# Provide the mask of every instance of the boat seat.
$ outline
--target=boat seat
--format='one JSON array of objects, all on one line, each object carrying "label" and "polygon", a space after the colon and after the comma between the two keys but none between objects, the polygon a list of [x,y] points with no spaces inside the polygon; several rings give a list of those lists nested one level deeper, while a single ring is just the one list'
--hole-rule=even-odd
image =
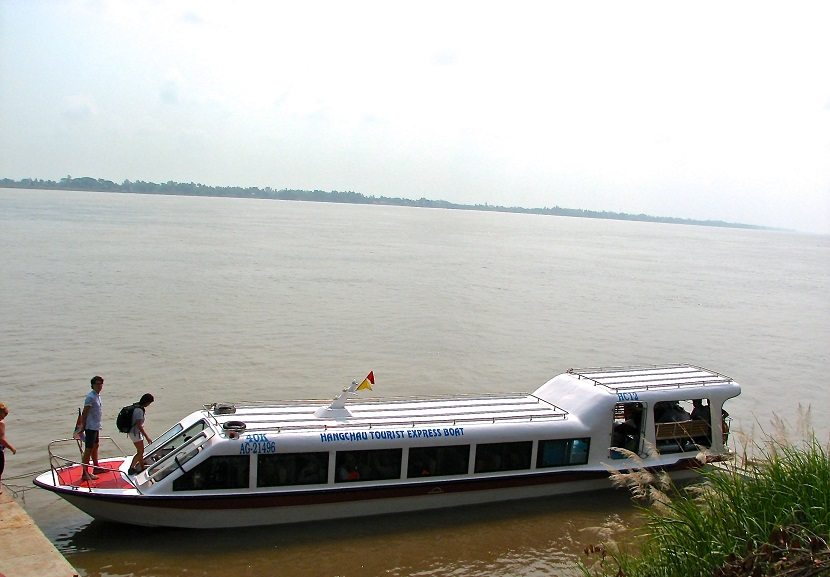
[{"label": "boat seat", "polygon": [[692,439],[702,437],[706,437],[710,435],[710,428],[708,422],[701,420],[688,420],[684,421],[659,423],[656,424],[656,433],[655,437],[657,441],[676,439]]},{"label": "boat seat", "polygon": [[684,421],[657,423],[655,429],[655,439],[657,443],[657,448],[660,453],[688,452],[697,450],[697,445],[711,445],[710,438],[711,433],[709,424],[702,420],[686,420]]}]

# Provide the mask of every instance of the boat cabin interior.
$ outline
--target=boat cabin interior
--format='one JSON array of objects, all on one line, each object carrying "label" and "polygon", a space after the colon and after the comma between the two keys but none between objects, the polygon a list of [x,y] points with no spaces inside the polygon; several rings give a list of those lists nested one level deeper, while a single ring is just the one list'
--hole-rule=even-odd
[{"label": "boat cabin interior", "polygon": [[[650,407],[644,402],[629,402],[617,403],[614,407],[610,456],[614,458],[624,458],[624,454],[614,449],[619,448],[641,455],[645,455],[645,442],[652,438],[646,434],[648,426],[653,435],[652,445],[658,454],[688,452],[712,448],[711,400],[699,398],[697,399],[678,399],[653,403]],[[727,443],[730,419],[727,412],[721,408],[721,429],[723,436],[723,444]]]}]

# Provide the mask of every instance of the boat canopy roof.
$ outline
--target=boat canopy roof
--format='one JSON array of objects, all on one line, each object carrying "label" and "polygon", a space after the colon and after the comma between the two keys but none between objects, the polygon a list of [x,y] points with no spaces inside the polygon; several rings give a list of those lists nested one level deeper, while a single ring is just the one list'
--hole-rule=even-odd
[{"label": "boat canopy roof", "polygon": [[347,406],[347,414],[341,413],[337,418],[321,417],[318,410],[329,401],[286,401],[252,404],[214,404],[205,406],[210,420],[220,427],[229,428],[236,422],[244,422],[246,432],[261,432],[265,433],[322,431],[350,428],[422,427],[431,425],[452,426],[483,424],[494,422],[521,422],[563,420],[569,415],[564,409],[528,393],[501,394],[488,395],[458,395],[437,397],[381,398],[351,401]]},{"label": "boat canopy roof", "polygon": [[305,433],[398,427],[455,427],[493,424],[508,425],[549,423],[553,421],[568,421],[592,424],[605,419],[608,409],[620,400],[636,399],[649,402],[680,398],[678,394],[691,398],[708,398],[722,404],[726,399],[740,394],[740,386],[728,376],[694,365],[684,364],[666,364],[572,369],[550,380],[532,393],[511,393],[357,399],[353,398],[343,406],[331,401],[317,400],[278,401],[237,404],[214,403],[193,414],[191,418],[204,418],[220,431],[271,433]]}]

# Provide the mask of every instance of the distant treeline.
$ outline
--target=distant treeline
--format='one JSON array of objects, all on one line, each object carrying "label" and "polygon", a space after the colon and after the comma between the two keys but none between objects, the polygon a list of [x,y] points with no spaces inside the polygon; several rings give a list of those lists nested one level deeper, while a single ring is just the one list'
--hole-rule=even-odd
[{"label": "distant treeline", "polygon": [[68,176],[58,181],[25,178],[18,181],[10,179],[0,179],[0,187],[9,188],[42,189],[176,195],[220,197],[255,198],[283,200],[401,206],[534,214],[603,219],[638,221],[754,229],[766,229],[761,226],[710,220],[699,220],[613,212],[563,208],[558,206],[539,208],[509,207],[486,204],[467,205],[423,198],[416,200],[394,197],[368,196],[352,191],[336,191],[280,189],[251,187],[224,187],[210,186],[191,182],[185,183],[170,181],[163,183],[125,180],[120,184],[107,180],[88,177],[73,178]]}]

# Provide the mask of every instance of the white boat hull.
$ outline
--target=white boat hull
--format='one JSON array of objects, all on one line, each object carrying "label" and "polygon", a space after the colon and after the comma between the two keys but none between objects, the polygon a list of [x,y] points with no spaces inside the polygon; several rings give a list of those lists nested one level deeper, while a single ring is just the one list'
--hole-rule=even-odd
[{"label": "white boat hull", "polygon": [[[92,492],[85,490],[56,491],[64,499],[93,518],[137,525],[188,528],[226,528],[288,524],[411,512],[558,496],[612,489],[607,472],[587,471],[581,474],[570,471],[571,480],[497,487],[493,488],[456,490],[448,483],[444,488],[439,482],[419,489],[421,494],[384,497],[384,492],[400,493],[401,487],[366,487],[357,492],[349,491],[350,495],[338,495],[332,490],[308,494],[303,504],[267,506],[267,500],[281,501],[286,495],[215,495],[205,498],[186,496],[179,498],[161,498],[130,495],[107,495],[100,491]],[[671,472],[672,479],[679,480],[692,478],[698,474],[685,463]],[[493,479],[493,484],[520,483],[520,478]]]}]

